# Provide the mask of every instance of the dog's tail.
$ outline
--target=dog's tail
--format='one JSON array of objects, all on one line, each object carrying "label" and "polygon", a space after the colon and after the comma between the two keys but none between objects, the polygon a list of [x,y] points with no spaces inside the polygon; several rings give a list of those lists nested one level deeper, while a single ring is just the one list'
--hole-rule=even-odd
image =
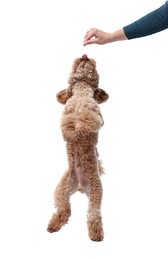
[{"label": "dog's tail", "polygon": [[105,174],[105,173],[103,165],[102,160],[98,160],[98,164],[99,174],[100,176],[104,174]]},{"label": "dog's tail", "polygon": [[[98,158],[98,168],[99,174],[100,176],[104,174],[105,174],[105,173],[102,160],[99,160]],[[97,148],[96,149],[97,159],[99,156],[99,154]]]},{"label": "dog's tail", "polygon": [[[99,174],[100,176],[104,174],[105,174],[105,173],[103,165],[102,160],[98,159],[98,168]],[[99,156],[99,154],[97,148],[96,149],[97,159]]]}]

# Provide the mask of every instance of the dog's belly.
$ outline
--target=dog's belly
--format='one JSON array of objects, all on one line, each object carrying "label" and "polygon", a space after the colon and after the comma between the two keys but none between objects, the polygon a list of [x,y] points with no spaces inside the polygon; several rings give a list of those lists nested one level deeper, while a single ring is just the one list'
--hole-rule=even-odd
[{"label": "dog's belly", "polygon": [[75,155],[74,165],[75,175],[78,183],[78,187],[77,189],[82,192],[86,192],[87,184],[84,174],[84,166],[81,164],[80,159],[78,152],[76,152]]},{"label": "dog's belly", "polygon": [[86,186],[85,178],[84,177],[83,172],[84,174],[83,167],[79,166],[77,167],[75,167],[75,173],[78,183],[78,187],[77,189],[82,192],[85,192]]}]

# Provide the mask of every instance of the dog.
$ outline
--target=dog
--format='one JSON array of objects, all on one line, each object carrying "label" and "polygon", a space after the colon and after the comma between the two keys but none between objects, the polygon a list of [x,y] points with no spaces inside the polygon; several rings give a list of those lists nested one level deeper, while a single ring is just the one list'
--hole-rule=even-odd
[{"label": "dog", "polygon": [[98,87],[99,81],[99,75],[96,68],[96,61],[85,54],[80,58],[76,58],[73,63],[71,72],[68,81],[69,84],[67,88],[61,91],[56,95],[57,101],[64,105],[65,104],[61,118],[61,129],[64,141],[66,142],[66,147],[68,163],[68,167],[55,190],[54,199],[56,211],[49,222],[47,230],[52,233],[58,231],[68,222],[71,212],[70,196],[77,191],[79,191],[86,194],[89,202],[88,205],[87,219],[88,235],[91,241],[102,241],[104,238],[104,234],[101,211],[102,197],[103,192],[102,183],[100,177],[104,172],[101,159],[99,161],[99,155],[97,150],[98,136],[100,128],[105,124],[100,110],[99,105],[107,100],[109,96],[104,90]]}]

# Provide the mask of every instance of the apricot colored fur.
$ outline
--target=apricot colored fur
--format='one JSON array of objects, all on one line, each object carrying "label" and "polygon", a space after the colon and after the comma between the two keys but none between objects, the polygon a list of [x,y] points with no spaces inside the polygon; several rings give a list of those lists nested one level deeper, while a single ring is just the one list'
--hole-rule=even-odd
[{"label": "apricot colored fur", "polygon": [[99,80],[99,76],[96,69],[96,64],[95,60],[88,58],[86,59],[78,58],[74,61],[68,81],[68,87],[57,94],[57,101],[64,105],[64,107],[61,119],[61,128],[63,137],[66,143],[68,164],[68,168],[58,184],[55,191],[54,196],[56,211],[53,215],[48,225],[48,231],[52,233],[61,229],[68,222],[71,212],[70,196],[77,191],[79,191],[86,194],[88,198],[88,203],[87,222],[89,238],[94,241],[103,241],[104,235],[101,212],[101,207],[103,190],[100,175],[104,173],[102,165],[98,154],[97,147],[99,130],[103,126],[104,122],[98,105],[104,102],[108,99],[108,94],[103,90],[98,87]]}]

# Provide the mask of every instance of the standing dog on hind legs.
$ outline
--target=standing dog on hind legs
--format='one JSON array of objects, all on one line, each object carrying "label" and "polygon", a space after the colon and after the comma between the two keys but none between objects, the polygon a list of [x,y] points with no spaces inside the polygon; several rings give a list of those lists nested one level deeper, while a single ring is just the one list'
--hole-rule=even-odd
[{"label": "standing dog on hind legs", "polygon": [[89,238],[94,241],[103,241],[104,235],[101,212],[102,195],[103,191],[100,176],[103,172],[103,168],[101,164],[96,146],[98,142],[98,134],[100,129],[104,123],[98,104],[105,102],[108,98],[108,94],[103,90],[98,87],[99,81],[99,76],[96,69],[96,63],[94,59],[88,58],[85,53],[81,58],[78,58],[74,61],[68,82],[69,84],[67,89],[61,91],[56,95],[57,99],[61,104],[65,105],[61,119],[61,130],[66,144],[68,163],[68,168],[56,188],[54,195],[54,197],[56,212],[52,217],[48,225],[48,231],[52,233],[61,229],[61,227],[67,223],[71,214],[70,196],[77,191],[84,192],[87,196],[89,201],[87,219]]}]

